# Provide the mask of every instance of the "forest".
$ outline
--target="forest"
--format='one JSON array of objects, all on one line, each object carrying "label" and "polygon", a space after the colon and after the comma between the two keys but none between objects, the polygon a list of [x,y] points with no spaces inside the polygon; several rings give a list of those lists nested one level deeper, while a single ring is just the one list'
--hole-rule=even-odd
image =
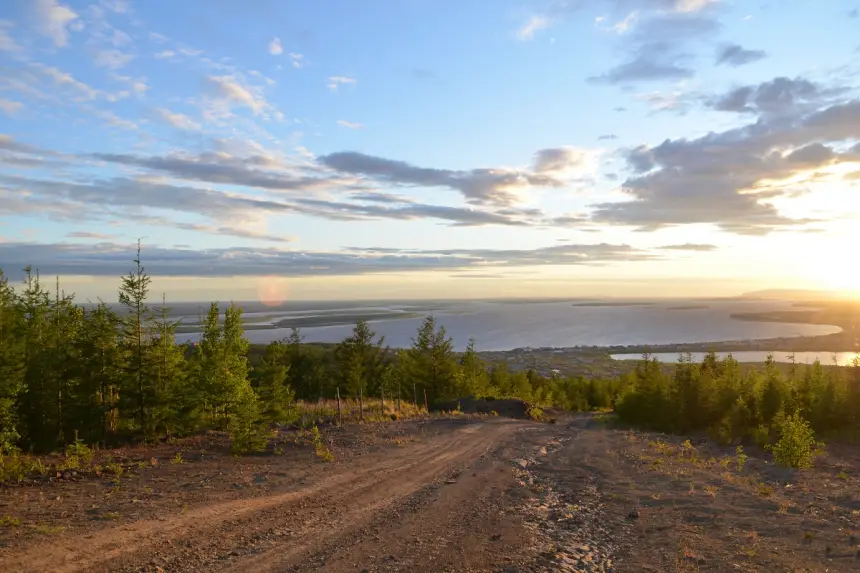
[{"label": "forest", "polygon": [[390,350],[364,320],[357,323],[351,335],[330,349],[304,343],[297,328],[286,339],[269,344],[261,353],[251,348],[244,336],[241,309],[233,303],[222,311],[217,303],[210,304],[199,343],[176,344],[176,326],[162,295],[161,304],[150,304],[150,278],[137,255],[132,270],[119,281],[118,304],[79,305],[55,283],[51,293],[34,270],[27,267],[22,287],[15,289],[0,271],[0,449],[4,452],[51,452],[75,443],[106,446],[184,436],[208,429],[229,431],[237,452],[261,450],[273,423],[290,423],[296,402],[345,397],[382,397],[432,403],[468,396],[514,397],[573,410],[610,407],[618,393],[620,381],[590,381],[580,377],[547,379],[530,372],[513,373],[503,366],[487,367],[476,355],[473,340],[466,352],[454,353],[451,339],[432,317],[427,317],[417,332],[411,349]]},{"label": "forest", "polygon": [[0,448],[4,455],[16,452],[51,452],[75,443],[108,446],[132,442],[150,442],[215,429],[229,432],[236,452],[262,450],[272,425],[291,423],[297,402],[362,396],[436,403],[467,397],[491,398],[514,397],[530,403],[577,411],[614,409],[622,423],[658,431],[683,434],[705,433],[722,443],[773,446],[788,429],[840,439],[855,439],[860,433],[860,362],[849,368],[824,368],[819,364],[791,367],[783,374],[771,360],[760,369],[744,368],[730,357],[719,359],[712,353],[699,365],[683,354],[670,372],[646,354],[633,373],[606,380],[511,371],[503,364],[486,365],[476,354],[473,340],[465,352],[455,353],[451,339],[431,315],[422,322],[409,349],[389,349],[364,320],[358,322],[350,336],[330,347],[304,344],[299,330],[261,350],[251,348],[243,334],[242,309],[233,304],[223,310],[213,302],[205,318],[199,343],[176,344],[176,326],[162,295],[160,305],[150,303],[150,280],[138,253],[131,271],[119,281],[118,304],[79,305],[55,283],[52,293],[41,281],[38,273],[27,267],[23,284],[15,289],[0,272]]}]

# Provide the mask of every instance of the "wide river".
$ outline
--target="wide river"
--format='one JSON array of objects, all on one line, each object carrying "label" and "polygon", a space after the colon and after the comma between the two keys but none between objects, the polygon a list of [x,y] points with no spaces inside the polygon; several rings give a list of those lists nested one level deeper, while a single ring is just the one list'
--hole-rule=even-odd
[{"label": "wide river", "polygon": [[[664,301],[646,306],[576,306],[570,302],[446,302],[435,305],[432,313],[453,339],[456,349],[463,350],[471,337],[475,337],[478,350],[507,350],[524,347],[570,347],[584,345],[604,346],[685,343],[821,335],[840,332],[835,326],[744,321],[731,318],[731,313],[788,310],[793,307],[788,301]],[[408,347],[422,320],[420,316],[414,318],[371,320],[370,325],[375,332],[385,337],[385,343],[393,347]],[[302,328],[301,332],[306,342],[338,342],[350,334],[353,324]],[[246,331],[247,338],[253,343],[266,343],[286,337],[291,330],[285,328]],[[283,318],[315,316],[315,311],[305,308],[300,311],[278,311],[262,313],[248,313],[247,318],[254,321],[253,314],[265,314],[264,320],[257,324],[272,324]],[[372,307],[364,306],[360,310],[365,311],[369,309],[415,311],[415,307],[380,304]],[[199,339],[199,334],[181,334],[176,337],[180,341]],[[319,314],[331,313],[332,305],[328,304]],[[341,307],[346,312],[352,307]],[[428,314],[426,309],[417,314]]]},{"label": "wide river", "polygon": [[[820,352],[798,352],[793,354],[794,361],[798,364],[812,364],[817,360],[823,365],[831,365],[835,362],[843,366],[850,365],[858,354],[851,352],[838,352],[834,353]],[[772,355],[775,362],[788,363],[792,360],[792,354],[787,352],[745,351],[735,352],[717,352],[716,355],[721,358],[729,354],[736,360],[743,363],[764,363],[768,355]],[[661,362],[668,363],[675,363],[680,355],[676,353],[655,353],[650,356]],[[641,354],[616,354],[611,357],[617,360],[641,360]],[[694,362],[702,362],[707,354],[700,352],[693,352],[690,356]]]}]

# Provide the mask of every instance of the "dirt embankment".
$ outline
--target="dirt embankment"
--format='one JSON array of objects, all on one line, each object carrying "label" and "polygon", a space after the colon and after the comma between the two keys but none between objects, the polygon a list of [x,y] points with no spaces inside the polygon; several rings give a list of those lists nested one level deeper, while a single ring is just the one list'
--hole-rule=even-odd
[{"label": "dirt embankment", "polygon": [[741,467],[733,452],[705,442],[684,444],[682,439],[610,428],[602,415],[578,415],[553,425],[494,417],[437,419],[333,428],[324,435],[337,460],[329,464],[315,457],[312,448],[297,447],[272,456],[243,458],[187,452],[186,463],[154,465],[116,480],[98,479],[11,487],[0,491],[0,571],[151,571],[394,572],[433,571],[504,573],[558,571],[857,571],[860,567],[860,481],[855,474],[860,456],[856,448],[834,448],[811,469],[793,473],[776,467],[753,452]]}]

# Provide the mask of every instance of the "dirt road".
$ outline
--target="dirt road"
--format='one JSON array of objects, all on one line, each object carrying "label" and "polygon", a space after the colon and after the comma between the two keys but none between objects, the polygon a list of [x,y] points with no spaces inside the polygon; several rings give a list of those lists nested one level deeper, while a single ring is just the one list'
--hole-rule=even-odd
[{"label": "dirt road", "polygon": [[[708,442],[612,428],[603,416],[586,414],[548,424],[488,417],[432,419],[328,429],[326,436],[338,460],[327,464],[299,445],[270,456],[238,458],[212,453],[212,444],[183,445],[187,463],[155,463],[121,479],[62,480],[0,489],[0,572],[162,571],[167,572],[441,572],[524,573],[558,571],[637,572],[698,571],[860,571],[860,449],[834,446],[812,469],[795,471],[774,467],[767,455],[753,451],[740,464],[733,451]],[[173,451],[164,451],[161,458],[170,461]]]},{"label": "dirt road", "polygon": [[0,553],[3,571],[64,572],[89,571],[249,571],[491,571],[496,566],[525,559],[521,547],[528,535],[508,493],[517,485],[511,473],[511,459],[549,439],[551,426],[503,420],[472,421],[442,420],[426,424],[421,437],[339,464],[317,464],[318,471],[263,495],[206,503],[181,511],[164,503],[155,517],[78,532],[59,533],[48,538],[36,537]]}]

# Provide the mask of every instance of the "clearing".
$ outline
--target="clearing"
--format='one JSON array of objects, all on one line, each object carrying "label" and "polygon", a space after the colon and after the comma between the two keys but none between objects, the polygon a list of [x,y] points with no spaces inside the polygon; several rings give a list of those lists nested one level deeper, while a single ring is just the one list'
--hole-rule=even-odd
[{"label": "clearing", "polygon": [[276,455],[231,458],[216,434],[175,444],[113,452],[126,468],[120,475],[80,475],[69,473],[0,489],[0,570],[5,572],[150,571],[393,572],[680,571],[860,571],[860,489],[858,448],[834,447],[809,470],[793,471],[775,467],[766,456],[751,452],[741,467],[733,448],[611,427],[607,415],[581,414],[550,424],[488,416],[439,417],[384,423],[355,424],[325,429],[322,439],[336,456],[333,462],[322,461],[310,444],[286,436]]}]

